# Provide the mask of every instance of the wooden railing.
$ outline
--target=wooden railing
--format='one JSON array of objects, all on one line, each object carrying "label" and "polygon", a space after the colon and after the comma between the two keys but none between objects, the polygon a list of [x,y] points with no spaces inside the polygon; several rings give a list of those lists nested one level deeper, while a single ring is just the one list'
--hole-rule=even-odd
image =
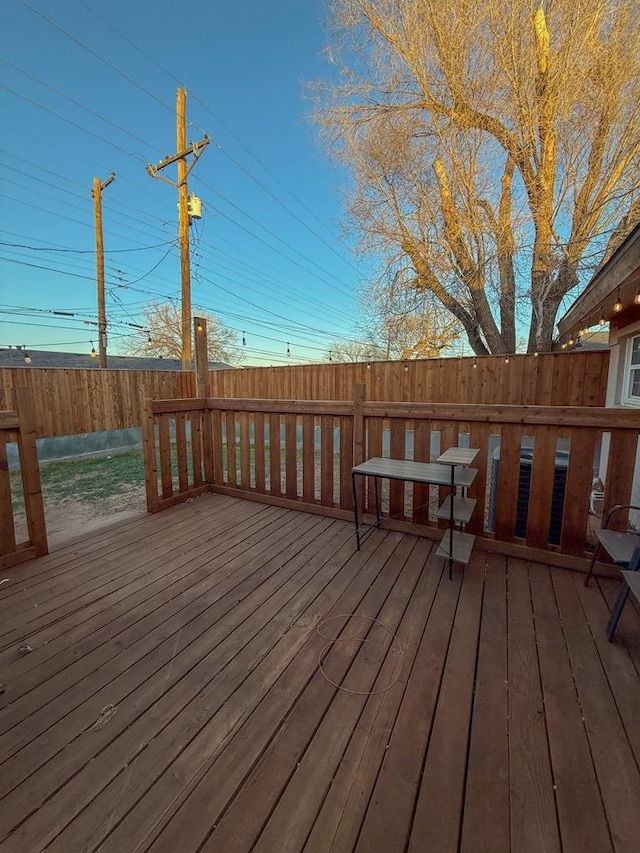
[{"label": "wooden railing", "polygon": [[[364,389],[360,385],[355,402],[219,399],[148,402],[145,436],[148,506],[153,511],[208,490],[349,519],[352,512],[350,469],[372,455],[428,461],[448,446],[472,446],[480,449],[475,465],[480,470],[470,493],[478,502],[469,530],[490,546],[490,542],[583,557],[587,543],[594,458],[605,433],[610,444],[604,506],[629,502],[639,432],[637,412],[605,408],[382,403],[364,401]],[[382,489],[383,513],[389,526],[436,536],[439,523],[434,515],[441,497],[433,487],[391,482]],[[372,510],[369,487],[363,487],[364,510]],[[521,462],[524,446],[532,456],[529,462]],[[175,448],[171,451],[171,436],[175,433]]]},{"label": "wooden railing", "polygon": [[[14,393],[14,409],[0,411],[0,568],[6,568],[26,560],[48,553],[48,549],[35,435],[33,401],[30,392],[25,389],[16,389]],[[7,444],[13,442],[17,444],[20,468],[14,476],[13,481],[19,488],[12,489],[12,478],[8,463]],[[26,518],[27,538],[21,541],[16,528],[16,516],[20,511],[21,503]]]}]

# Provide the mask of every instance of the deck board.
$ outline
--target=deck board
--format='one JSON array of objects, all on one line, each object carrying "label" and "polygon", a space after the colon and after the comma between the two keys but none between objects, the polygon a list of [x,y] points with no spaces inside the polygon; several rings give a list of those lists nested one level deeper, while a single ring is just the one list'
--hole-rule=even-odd
[{"label": "deck board", "polygon": [[[640,836],[640,678],[638,673],[640,622],[637,609],[628,607],[615,644],[607,643],[603,632],[618,583],[599,579],[585,589],[578,574],[478,550],[466,570],[458,566],[450,582],[431,540],[379,530],[356,553],[352,526],[346,522],[216,495],[209,496],[93,534],[54,553],[11,570],[11,579],[0,591],[0,853],[94,853],[208,853],[432,850],[437,851],[631,851]],[[27,641],[34,651],[21,655],[16,648]]]}]

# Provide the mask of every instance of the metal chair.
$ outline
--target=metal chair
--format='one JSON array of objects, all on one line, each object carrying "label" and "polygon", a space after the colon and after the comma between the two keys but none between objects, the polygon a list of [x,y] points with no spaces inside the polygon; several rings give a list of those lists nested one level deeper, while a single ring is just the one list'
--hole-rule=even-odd
[{"label": "metal chair", "polygon": [[608,641],[612,641],[619,620],[632,588],[637,598],[640,592],[640,586],[637,582],[640,578],[632,573],[640,572],[640,547],[635,549],[629,564],[629,570],[623,572],[622,588],[618,598],[611,612],[606,629],[606,633]]},{"label": "metal chair", "polygon": [[634,552],[640,545],[640,534],[629,531],[623,532],[607,529],[612,516],[619,511],[632,509],[640,511],[640,506],[630,505],[615,505],[610,510],[607,515],[603,526],[596,533],[598,541],[585,581],[585,587],[589,583],[600,549],[604,548],[616,565],[623,569],[627,569]]}]

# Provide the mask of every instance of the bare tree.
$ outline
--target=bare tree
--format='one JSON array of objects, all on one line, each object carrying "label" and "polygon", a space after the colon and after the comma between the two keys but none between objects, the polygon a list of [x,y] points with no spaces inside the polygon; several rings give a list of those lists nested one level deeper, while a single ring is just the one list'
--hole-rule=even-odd
[{"label": "bare tree", "polygon": [[360,325],[364,340],[345,343],[333,343],[326,357],[334,361],[361,361],[399,359],[403,360],[439,357],[458,340],[462,332],[461,324],[439,306],[432,294],[416,291],[413,277],[407,279],[401,272],[371,283],[361,293],[364,316]]},{"label": "bare tree", "polygon": [[325,357],[327,361],[330,360],[334,362],[365,362],[377,360],[383,360],[387,357],[385,351],[376,344],[356,341],[350,341],[346,342],[337,342],[332,344]]},{"label": "bare tree", "polygon": [[[129,354],[141,356],[182,359],[182,322],[181,313],[177,305],[171,302],[153,303],[142,312],[144,320],[145,332],[136,340],[126,345]],[[225,326],[211,313],[195,308],[194,314],[207,320],[208,359],[220,361],[235,365],[241,361],[236,332]]]},{"label": "bare tree", "polygon": [[640,187],[640,130],[638,96],[640,30],[631,0],[389,0],[334,0],[333,19],[338,37],[329,57],[340,69],[340,81],[324,86],[317,115],[334,154],[349,168],[354,180],[349,199],[349,225],[360,234],[362,251],[382,252],[388,265],[411,266],[415,290],[431,292],[462,325],[473,349],[477,354],[513,352],[516,345],[516,328],[529,327],[528,351],[545,351],[551,348],[556,315],[563,298],[580,283],[584,268],[603,256],[608,236],[631,209]]}]

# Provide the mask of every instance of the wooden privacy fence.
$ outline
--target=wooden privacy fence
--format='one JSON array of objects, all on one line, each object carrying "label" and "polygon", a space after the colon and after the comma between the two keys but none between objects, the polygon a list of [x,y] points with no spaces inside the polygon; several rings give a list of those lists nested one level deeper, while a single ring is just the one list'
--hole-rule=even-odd
[{"label": "wooden privacy fence", "polygon": [[440,359],[362,363],[306,365],[275,368],[254,368],[214,371],[210,374],[212,396],[224,398],[319,400],[351,400],[355,384],[365,384],[367,400],[437,403],[468,403],[521,405],[604,406],[609,358],[609,351],[573,351],[535,355],[494,356],[479,358]]},{"label": "wooden privacy fence", "polygon": [[[530,356],[442,359],[401,362],[372,362],[368,368],[366,364],[327,364],[290,367],[209,371],[209,379],[212,397],[288,400],[350,401],[356,384],[364,383],[368,400],[433,403],[604,406],[609,354],[605,352],[575,352]],[[195,372],[77,369],[26,368],[0,368],[0,394],[9,408],[13,388],[24,387],[30,389],[36,402],[36,437],[40,438],[128,428],[140,426],[139,393],[151,399],[178,399],[196,396]]]},{"label": "wooden privacy fence", "polygon": [[[594,460],[605,432],[610,437],[609,464],[604,501],[605,511],[615,503],[629,503],[640,428],[635,411],[604,408],[383,403],[365,400],[362,385],[355,401],[292,401],[201,398],[195,400],[146,402],[144,438],[148,509],[152,512],[208,490],[348,519],[352,517],[350,469],[372,455],[428,461],[448,446],[471,446],[481,449],[475,464],[480,471],[469,493],[479,501],[469,530],[486,542],[494,541],[568,555],[585,556]],[[440,523],[434,515],[442,497],[437,487],[391,482],[382,489],[383,511],[388,527],[435,535]],[[364,488],[365,509],[371,511],[370,488]]]},{"label": "wooden privacy fence", "polygon": [[139,402],[141,388],[150,397],[166,399],[195,396],[195,377],[193,372],[39,368],[0,368],[0,394],[4,399],[4,406],[8,408],[11,404],[13,388],[28,388],[35,402],[36,438],[72,435],[99,431],[123,429],[140,426]]},{"label": "wooden privacy fence", "polygon": [[[0,411],[0,568],[5,568],[29,559],[49,553],[48,549],[34,426],[34,408],[31,393],[25,389],[16,389],[14,395],[15,409]],[[8,463],[7,444],[13,442],[17,444],[20,466],[21,502],[19,494],[12,494],[12,481]],[[27,541],[20,541],[16,533],[15,514],[20,511],[20,501],[23,505],[27,529]]]}]

